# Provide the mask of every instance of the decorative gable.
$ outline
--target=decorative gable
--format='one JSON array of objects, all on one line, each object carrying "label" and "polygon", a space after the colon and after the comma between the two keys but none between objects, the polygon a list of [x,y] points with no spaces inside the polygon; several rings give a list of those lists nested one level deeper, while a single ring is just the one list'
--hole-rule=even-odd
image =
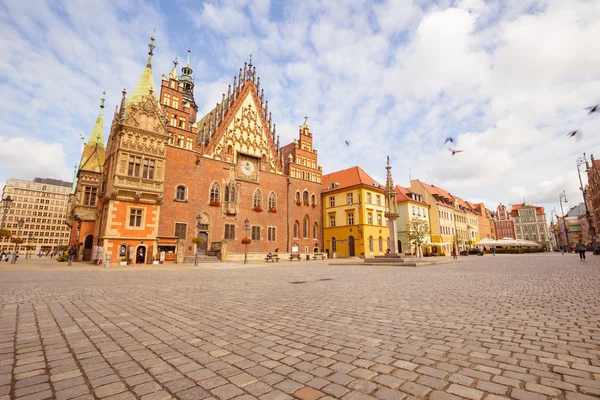
[{"label": "decorative gable", "polygon": [[232,108],[212,139],[206,152],[216,159],[234,163],[237,152],[253,156],[261,160],[260,165],[261,170],[282,173],[281,163],[279,161],[278,153],[266,120],[252,88],[254,84],[247,82],[248,90],[245,90],[245,95],[237,99],[237,107]]},{"label": "decorative gable", "polygon": [[164,135],[169,135],[166,125],[166,120],[163,111],[161,110],[152,96],[148,96],[143,98],[140,102],[132,105],[130,111],[123,121],[123,125],[145,131]]}]

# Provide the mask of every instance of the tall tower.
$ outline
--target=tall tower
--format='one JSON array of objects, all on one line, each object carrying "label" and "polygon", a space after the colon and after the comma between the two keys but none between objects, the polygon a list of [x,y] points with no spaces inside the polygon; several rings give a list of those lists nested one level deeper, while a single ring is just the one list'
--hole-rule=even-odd
[{"label": "tall tower", "polygon": [[114,117],[109,138],[101,192],[102,199],[98,209],[98,245],[104,247],[105,254],[111,254],[111,262],[116,263],[124,258],[130,263],[150,263],[155,255],[160,210],[164,195],[165,160],[166,156],[165,147],[169,137],[164,113],[159,106],[152,73],[152,59],[155,40],[152,36],[149,46],[147,65],[134,89],[127,98],[124,90],[120,108]]},{"label": "tall tower", "polygon": [[396,225],[395,220],[400,216],[397,210],[396,197],[396,192],[394,183],[392,178],[390,161],[388,155],[386,168],[387,172],[385,196],[386,200],[386,211],[384,215],[388,220],[389,234],[389,241],[390,257],[398,257],[398,250]]},{"label": "tall tower", "polygon": [[[188,48],[188,53],[186,65],[182,67],[182,74],[179,80],[179,84],[183,84],[183,93],[182,98],[184,106],[187,102],[197,113],[198,107],[195,102],[193,93],[194,87],[193,71],[190,65],[190,51]],[[194,118],[195,121],[195,115]]]},{"label": "tall tower", "polygon": [[74,183],[74,190],[70,197],[70,201],[67,222],[71,229],[69,247],[83,243],[78,248],[78,260],[90,261],[91,252],[95,237],[97,195],[100,191],[102,172],[106,155],[104,143],[103,130],[104,97],[105,91],[101,100],[100,109],[93,129],[87,142],[84,147]]}]

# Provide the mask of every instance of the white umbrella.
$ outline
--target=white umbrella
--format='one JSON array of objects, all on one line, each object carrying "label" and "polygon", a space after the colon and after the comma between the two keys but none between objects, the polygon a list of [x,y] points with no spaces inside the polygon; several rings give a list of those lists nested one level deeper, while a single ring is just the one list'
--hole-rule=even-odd
[{"label": "white umbrella", "polygon": [[494,246],[498,245],[498,241],[492,239],[486,238],[484,238],[475,244],[475,246]]}]

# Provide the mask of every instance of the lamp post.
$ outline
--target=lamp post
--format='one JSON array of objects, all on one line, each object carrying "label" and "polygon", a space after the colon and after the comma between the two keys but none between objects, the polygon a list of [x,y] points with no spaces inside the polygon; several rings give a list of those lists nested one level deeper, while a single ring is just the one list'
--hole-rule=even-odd
[{"label": "lamp post", "polygon": [[563,200],[566,204],[568,202],[565,191],[564,189],[563,192],[559,194],[559,199],[561,210],[565,235],[565,247],[569,246],[568,252],[569,251],[570,253],[570,248],[568,238],[568,234],[566,222],[564,214],[563,205],[562,206]]},{"label": "lamp post", "polygon": [[28,237],[27,248],[26,259],[31,257],[30,251],[31,243],[32,242],[34,237],[33,233],[29,233]]},{"label": "lamp post", "polygon": [[[24,222],[24,218],[20,218],[18,221],[18,227],[17,240],[20,240],[20,237],[19,239],[21,228],[23,227],[25,220]],[[16,254],[18,251],[18,249],[19,243],[15,243],[15,250],[13,253],[12,265],[16,263]]]},{"label": "lamp post", "polygon": [[[201,221],[202,219],[201,215],[198,215],[196,218],[197,223],[196,224],[196,230],[197,234],[196,237],[199,237],[199,233]],[[198,264],[198,255],[199,245],[200,244],[196,243],[195,260],[195,266],[199,265]]]},{"label": "lamp post", "polygon": [[[245,231],[245,237],[247,240],[248,236],[248,232],[250,229],[249,220],[246,218],[244,222],[244,226],[243,228]],[[246,241],[245,245],[244,264],[247,264],[247,247],[248,245]]]},{"label": "lamp post", "polygon": [[2,207],[4,211],[3,214],[2,221],[0,227],[0,229],[4,229],[7,211],[12,205],[13,201],[14,201],[10,195],[9,195],[2,199]]},{"label": "lamp post", "polygon": [[583,186],[580,171],[580,166],[588,163],[585,157],[585,152],[582,157],[577,158],[576,162],[578,173],[579,180],[580,184],[580,189],[582,192],[586,213],[586,217],[590,231],[591,239],[592,254],[595,254],[596,248],[596,234],[591,215],[588,208],[586,197],[586,191]]}]

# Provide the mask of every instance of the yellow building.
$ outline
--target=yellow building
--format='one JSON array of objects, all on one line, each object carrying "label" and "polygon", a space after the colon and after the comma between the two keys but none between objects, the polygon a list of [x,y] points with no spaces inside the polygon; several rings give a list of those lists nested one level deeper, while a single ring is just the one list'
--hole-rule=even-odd
[{"label": "yellow building", "polygon": [[431,242],[437,244],[438,251],[449,255],[454,247],[456,227],[454,216],[455,209],[454,208],[455,204],[454,197],[444,190],[435,186],[424,183],[418,180],[411,180],[410,192],[421,195],[423,201],[430,206],[429,213],[429,217],[431,236]]},{"label": "yellow building", "polygon": [[372,257],[385,254],[388,247],[389,231],[384,215],[385,211],[385,186],[378,183],[359,167],[355,167],[322,176],[323,188],[322,194],[323,214],[323,233],[325,250],[330,256],[345,257],[359,256],[364,257]]},{"label": "yellow building", "polygon": [[[398,250],[399,254],[412,255],[418,255],[416,247],[408,239],[409,225],[412,220],[418,219],[426,221],[431,233],[431,228],[429,218],[430,205],[423,201],[423,196],[419,194],[410,191],[404,187],[396,185],[396,200],[399,216],[397,220],[396,227],[398,235]],[[432,239],[430,234],[424,238],[424,252],[429,252],[427,248]]]},{"label": "yellow building", "polygon": [[457,226],[459,229],[459,243],[461,246],[461,250],[465,250],[467,248],[473,247],[476,242],[479,241],[479,229],[477,213],[469,203],[460,198],[456,197],[456,203],[455,214],[460,222]]},{"label": "yellow building", "polygon": [[493,232],[492,234],[491,214],[489,210],[485,208],[484,203],[475,204],[467,202],[471,207],[474,211],[477,217],[478,229],[479,235],[477,239],[477,243],[480,240],[485,238],[490,239],[494,239]]}]

